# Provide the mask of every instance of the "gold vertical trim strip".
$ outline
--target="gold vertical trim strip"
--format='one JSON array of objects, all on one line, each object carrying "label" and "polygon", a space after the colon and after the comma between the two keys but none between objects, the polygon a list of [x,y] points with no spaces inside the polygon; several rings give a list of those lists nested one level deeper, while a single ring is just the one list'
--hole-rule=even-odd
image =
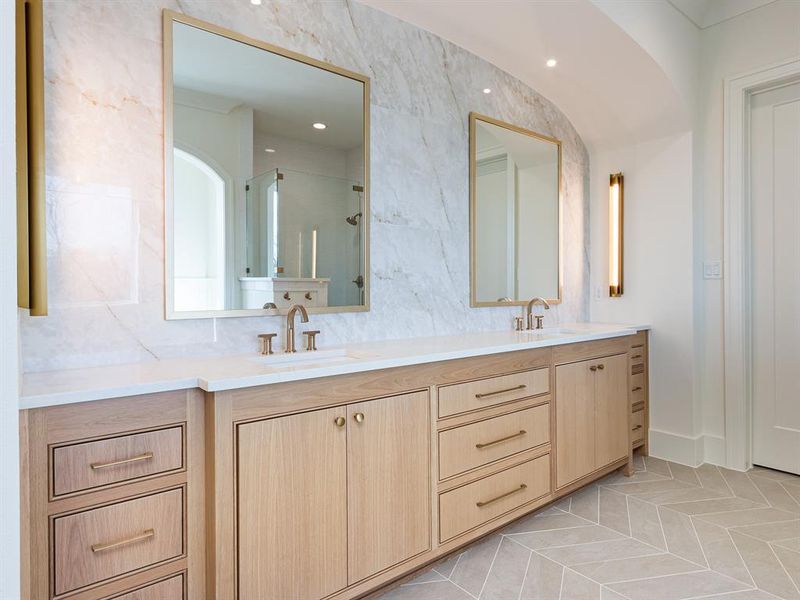
[{"label": "gold vertical trim strip", "polygon": [[17,36],[17,101],[18,221],[18,305],[29,309],[32,316],[47,316],[47,258],[45,214],[44,87],[44,63],[43,10],[41,0],[17,0],[16,30]]},{"label": "gold vertical trim strip", "polygon": [[[617,184],[617,219],[616,228],[618,252],[616,256],[609,256],[609,261],[617,261],[618,280],[617,285],[609,284],[609,293],[610,297],[619,297],[623,295],[624,269],[624,177],[622,172],[610,175],[609,186],[609,191]],[[613,235],[614,223],[609,222],[609,234]],[[611,205],[609,208],[609,217],[611,220],[612,214]],[[611,247],[611,240],[609,240],[609,251]]]}]

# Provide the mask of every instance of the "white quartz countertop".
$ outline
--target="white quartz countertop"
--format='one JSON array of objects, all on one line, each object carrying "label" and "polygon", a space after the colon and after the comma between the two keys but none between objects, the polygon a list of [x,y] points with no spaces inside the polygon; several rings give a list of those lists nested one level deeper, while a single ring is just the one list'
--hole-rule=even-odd
[{"label": "white quartz countertop", "polygon": [[198,388],[211,392],[419,364],[630,335],[649,326],[584,323],[575,323],[531,332],[500,331],[358,343],[287,355],[278,350],[271,357],[254,354],[207,358],[173,359],[131,364],[23,374],[20,407],[24,409],[192,388]]}]

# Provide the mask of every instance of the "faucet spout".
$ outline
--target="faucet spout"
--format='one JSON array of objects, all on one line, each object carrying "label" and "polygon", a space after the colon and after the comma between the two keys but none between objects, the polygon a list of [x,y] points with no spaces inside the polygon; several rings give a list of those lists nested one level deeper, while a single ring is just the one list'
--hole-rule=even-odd
[{"label": "faucet spout", "polygon": [[307,311],[303,305],[295,304],[289,308],[287,315],[286,342],[284,351],[287,353],[292,353],[296,352],[295,341],[295,317],[297,312],[300,311],[301,315],[301,322],[307,323],[309,319]]},{"label": "faucet spout", "polygon": [[[544,298],[538,297],[534,297],[527,305],[526,313],[527,315],[527,329],[530,330],[543,328],[543,321],[544,315],[533,315],[533,307],[537,304],[542,304],[545,310],[550,310],[550,305]],[[535,320],[535,326],[534,323],[534,318]]]}]

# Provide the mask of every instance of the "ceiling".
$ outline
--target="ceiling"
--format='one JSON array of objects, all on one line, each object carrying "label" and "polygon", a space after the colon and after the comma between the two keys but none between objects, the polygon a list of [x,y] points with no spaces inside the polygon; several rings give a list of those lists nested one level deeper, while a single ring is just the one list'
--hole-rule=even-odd
[{"label": "ceiling", "polygon": [[771,3],[777,0],[668,0],[674,7],[682,13],[698,27],[702,29],[707,28],[742,14]]},{"label": "ceiling", "polygon": [[[504,0],[500,1],[426,0],[359,0],[364,3],[425,29],[470,51],[516,77],[552,101],[570,120],[589,148],[635,143],[684,130],[687,120],[684,105],[673,84],[651,56],[604,13],[588,0]],[[558,65],[552,69],[545,66],[545,61],[551,57],[558,59]],[[483,82],[474,82],[481,89]]]},{"label": "ceiling", "polygon": [[[240,104],[254,108],[254,126],[256,131],[329,147],[347,150],[360,146],[363,140],[363,84],[358,81],[181,23],[174,23],[173,77],[177,101],[226,113]],[[327,124],[326,130],[317,130],[311,126],[315,121]]]}]

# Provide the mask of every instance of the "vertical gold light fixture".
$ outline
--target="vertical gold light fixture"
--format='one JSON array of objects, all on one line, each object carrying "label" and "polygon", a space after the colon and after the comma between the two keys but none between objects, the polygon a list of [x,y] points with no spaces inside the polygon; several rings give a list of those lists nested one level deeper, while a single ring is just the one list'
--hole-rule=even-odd
[{"label": "vertical gold light fixture", "polygon": [[44,116],[44,73],[43,10],[41,0],[16,0],[16,110],[17,170],[18,306],[29,309],[32,316],[47,316],[47,273],[45,211]]},{"label": "vertical gold light fixture", "polygon": [[624,184],[623,173],[610,174],[609,201],[609,292],[611,297],[618,297],[623,295],[623,234],[624,212]]}]

